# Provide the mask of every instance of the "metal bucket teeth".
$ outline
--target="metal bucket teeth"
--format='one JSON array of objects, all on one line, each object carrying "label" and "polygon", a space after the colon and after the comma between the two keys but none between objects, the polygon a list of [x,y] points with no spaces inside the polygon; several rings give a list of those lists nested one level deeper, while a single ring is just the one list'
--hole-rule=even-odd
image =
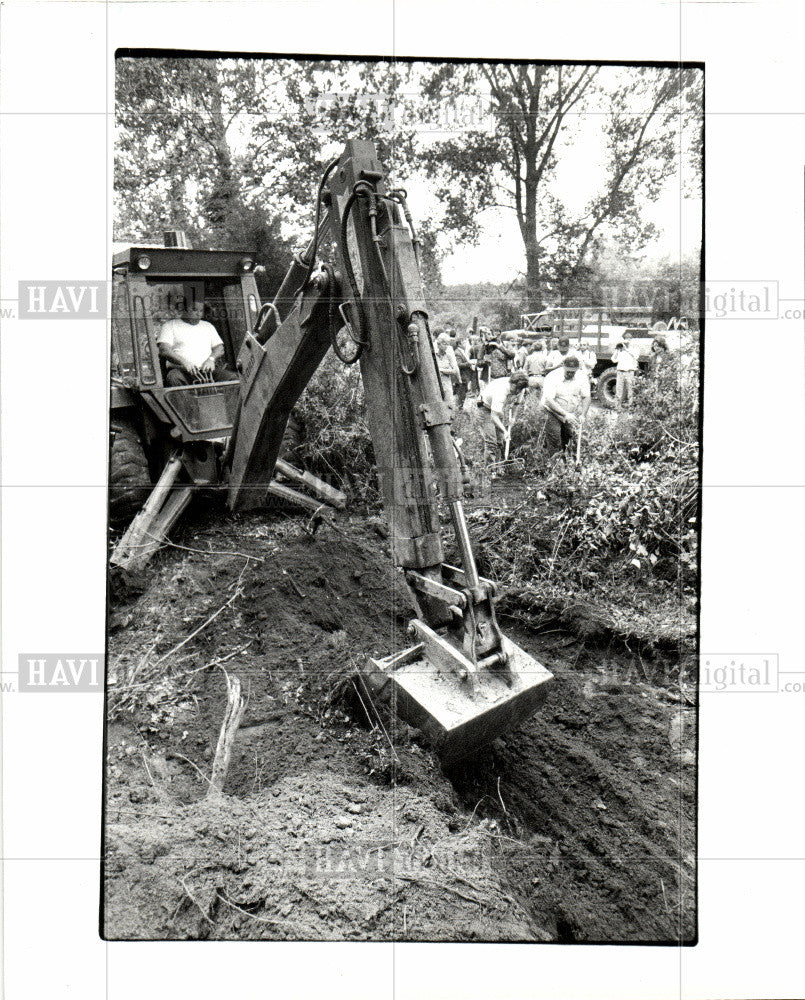
[{"label": "metal bucket teeth", "polygon": [[456,673],[426,658],[422,643],[382,659],[370,659],[360,676],[370,695],[388,701],[402,719],[422,731],[438,752],[443,764],[448,765],[467,758],[502,734],[513,729],[534,714],[544,700],[553,675],[543,666],[515,644],[504,637],[503,646],[509,657],[508,671],[481,670],[478,675],[477,693],[472,696],[468,682],[460,680]]}]

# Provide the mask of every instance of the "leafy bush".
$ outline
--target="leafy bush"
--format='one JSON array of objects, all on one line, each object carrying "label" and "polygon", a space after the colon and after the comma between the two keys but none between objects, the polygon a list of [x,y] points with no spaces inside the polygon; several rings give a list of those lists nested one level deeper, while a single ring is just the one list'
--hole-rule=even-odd
[{"label": "leafy bush", "polygon": [[365,417],[363,386],[358,365],[347,367],[329,352],[294,410],[294,416],[302,425],[302,440],[294,450],[295,456],[302,465],[328,483],[347,492],[352,500],[369,505],[376,503],[379,498],[378,480],[372,443]]},{"label": "leafy bush", "polygon": [[544,417],[534,396],[528,398],[513,436],[513,456],[523,458],[528,469],[539,474],[539,488],[530,489],[527,500],[511,511],[495,511],[484,533],[490,552],[507,553],[508,565],[496,566],[514,586],[535,586],[552,580],[576,589],[638,583],[666,589],[694,588],[697,576],[698,462],[698,366],[695,358],[687,366],[671,356],[659,372],[638,380],[634,409],[621,414],[591,408],[584,426],[581,469],[576,468],[571,458],[548,456],[543,446]]}]

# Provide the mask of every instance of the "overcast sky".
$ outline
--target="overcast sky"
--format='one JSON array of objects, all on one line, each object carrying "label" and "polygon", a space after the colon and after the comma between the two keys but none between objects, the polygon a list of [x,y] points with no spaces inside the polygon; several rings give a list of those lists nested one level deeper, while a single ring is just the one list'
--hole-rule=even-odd
[{"label": "overcast sky", "polygon": [[[447,252],[441,265],[442,277],[445,284],[473,283],[483,281],[498,283],[513,281],[518,271],[525,271],[525,253],[514,213],[510,211],[490,210],[483,215],[483,235],[477,245],[464,245]],[[700,198],[681,198],[678,181],[675,185],[669,185],[655,204],[647,204],[645,215],[661,231],[657,239],[638,255],[643,259],[698,253],[701,245],[702,203]],[[415,212],[417,203],[413,184],[409,184],[409,204]]]}]

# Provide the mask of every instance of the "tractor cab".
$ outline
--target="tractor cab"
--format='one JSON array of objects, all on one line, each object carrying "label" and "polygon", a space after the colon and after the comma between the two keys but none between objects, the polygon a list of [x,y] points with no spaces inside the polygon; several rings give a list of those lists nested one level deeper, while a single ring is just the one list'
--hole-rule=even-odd
[{"label": "tractor cab", "polygon": [[[162,544],[196,491],[219,491],[229,480],[228,446],[232,444],[242,402],[241,392],[250,372],[248,362],[241,378],[238,360],[246,334],[254,330],[261,312],[253,254],[235,250],[193,250],[180,233],[166,233],[166,246],[131,246],[114,255],[112,281],[109,520],[113,529],[127,526],[110,559],[116,572],[138,573]],[[238,376],[227,380],[178,385],[158,351],[159,335],[165,323],[192,311],[214,326],[225,347],[220,368]],[[272,479],[274,464],[253,487],[252,501],[260,505],[269,494],[318,511],[322,501],[343,507],[346,497],[310,475],[281,461],[283,479],[300,484],[320,498],[316,500]],[[283,437],[280,459],[290,451],[299,428],[294,422]]]},{"label": "tractor cab", "polygon": [[169,425],[171,437],[182,442],[217,439],[230,435],[238,404],[239,386],[238,380],[173,386],[166,383],[167,368],[158,351],[158,335],[164,323],[180,316],[189,303],[203,303],[203,318],[213,325],[224,343],[224,366],[235,371],[238,354],[246,332],[254,327],[260,308],[252,254],[244,251],[190,249],[180,233],[166,233],[166,246],[134,246],[114,255],[112,282],[112,410],[143,403],[148,411],[146,438],[155,437],[155,425]]}]

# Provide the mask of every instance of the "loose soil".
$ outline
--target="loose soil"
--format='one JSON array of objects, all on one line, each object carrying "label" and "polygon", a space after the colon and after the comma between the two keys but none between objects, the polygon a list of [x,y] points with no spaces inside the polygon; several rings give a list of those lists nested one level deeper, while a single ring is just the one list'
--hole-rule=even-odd
[{"label": "loose soil", "polygon": [[[153,564],[141,594],[113,597],[110,606],[103,930],[108,939],[466,940],[572,942],[690,942],[695,940],[695,706],[682,685],[648,683],[642,666],[617,644],[600,645],[559,628],[529,629],[522,619],[502,619],[503,629],[557,677],[540,713],[462,766],[445,772],[418,733],[360,698],[350,678],[362,657],[403,648],[411,608],[378,520],[355,515],[309,533],[307,518],[282,512],[232,517],[203,508],[190,515],[175,542]],[[238,676],[249,696],[223,797],[204,797],[227,696],[223,669]],[[673,677],[673,662],[661,674]]]}]

